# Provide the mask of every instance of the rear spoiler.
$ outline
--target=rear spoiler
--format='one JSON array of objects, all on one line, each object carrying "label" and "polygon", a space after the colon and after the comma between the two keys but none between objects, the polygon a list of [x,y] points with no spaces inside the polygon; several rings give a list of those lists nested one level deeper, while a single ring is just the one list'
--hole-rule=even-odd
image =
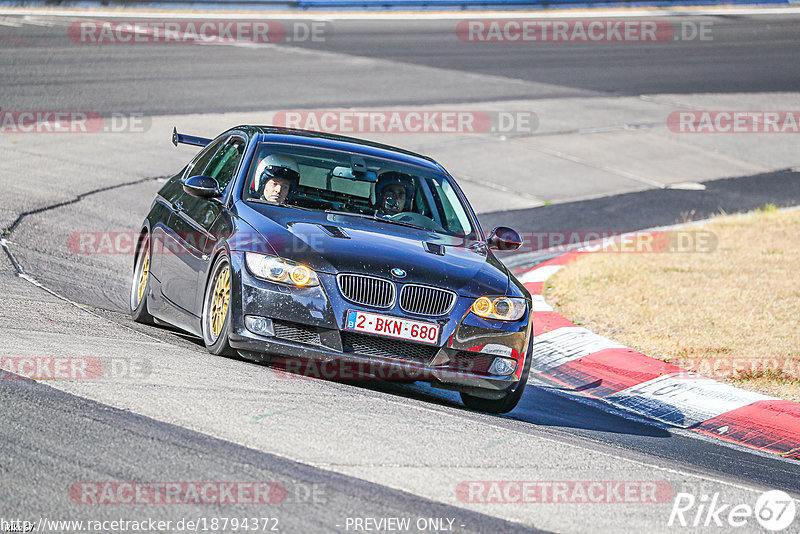
[{"label": "rear spoiler", "polygon": [[176,147],[179,143],[203,147],[207,146],[212,140],[205,138],[187,135],[178,133],[176,128],[173,128],[172,138],[172,142]]}]

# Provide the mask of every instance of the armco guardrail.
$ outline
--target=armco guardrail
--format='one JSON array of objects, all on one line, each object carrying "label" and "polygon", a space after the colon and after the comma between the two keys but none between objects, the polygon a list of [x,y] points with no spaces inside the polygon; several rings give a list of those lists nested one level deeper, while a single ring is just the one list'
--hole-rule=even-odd
[{"label": "armco guardrail", "polygon": [[0,0],[0,7],[46,8],[102,8],[106,9],[143,8],[155,8],[167,10],[172,9],[189,9],[197,7],[206,10],[236,10],[247,9],[270,10],[292,10],[298,8],[297,0]]},{"label": "armco guardrail", "polygon": [[798,0],[540,0],[536,1],[526,0],[110,0],[0,0],[0,6],[51,7],[70,7],[78,5],[83,6],[96,4],[114,8],[156,6],[166,9],[173,7],[186,8],[197,7],[222,10],[248,8],[263,9],[292,10],[514,10],[568,7],[575,8],[607,7],[680,6],[739,5],[759,5],[786,6],[796,4]]},{"label": "armco guardrail", "polygon": [[724,4],[755,5],[789,5],[792,0],[656,0],[652,1],[642,0],[541,0],[537,1],[523,0],[296,0],[296,6],[301,9],[440,9],[460,9],[464,10],[497,9],[512,9],[560,7],[568,6],[573,7],[649,6],[671,6],[680,5],[691,6]]}]

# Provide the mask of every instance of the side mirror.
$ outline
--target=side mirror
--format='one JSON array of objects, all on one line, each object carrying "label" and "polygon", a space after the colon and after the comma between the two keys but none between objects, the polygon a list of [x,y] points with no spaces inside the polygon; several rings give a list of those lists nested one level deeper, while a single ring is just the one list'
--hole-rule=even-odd
[{"label": "side mirror", "polygon": [[523,240],[519,233],[516,230],[503,226],[494,228],[487,239],[487,243],[490,248],[496,249],[502,251],[509,251],[518,249],[523,244]]},{"label": "side mirror", "polygon": [[184,181],[183,188],[185,192],[197,198],[208,199],[218,198],[222,196],[222,194],[219,190],[218,182],[213,178],[203,175],[197,175],[188,178]]}]

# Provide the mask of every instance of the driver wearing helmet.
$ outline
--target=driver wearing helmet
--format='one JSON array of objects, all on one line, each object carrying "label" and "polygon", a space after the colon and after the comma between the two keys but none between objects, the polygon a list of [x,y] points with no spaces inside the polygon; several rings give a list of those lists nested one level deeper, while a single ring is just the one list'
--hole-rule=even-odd
[{"label": "driver wearing helmet", "polygon": [[411,206],[414,196],[414,192],[413,179],[409,175],[395,171],[388,171],[381,174],[378,179],[376,186],[378,215],[388,216],[392,216],[402,212],[411,211]]},{"label": "driver wearing helmet", "polygon": [[300,176],[298,163],[291,157],[283,154],[272,154],[262,159],[257,166],[253,181],[253,190],[257,192],[263,187],[262,197],[265,201],[276,204],[283,204],[294,185],[298,183]]}]

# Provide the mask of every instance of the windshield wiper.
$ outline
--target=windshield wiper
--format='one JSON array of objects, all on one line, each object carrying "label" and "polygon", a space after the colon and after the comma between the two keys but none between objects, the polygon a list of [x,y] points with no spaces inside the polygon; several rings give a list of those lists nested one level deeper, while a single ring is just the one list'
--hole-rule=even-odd
[{"label": "windshield wiper", "polygon": [[380,217],[373,215],[357,213],[332,210],[325,210],[325,213],[332,214],[337,214],[356,217],[366,219],[393,224],[400,225],[412,228],[435,232],[434,230],[427,228],[402,221],[392,220],[394,219]]},{"label": "windshield wiper", "polygon": [[253,202],[271,206],[277,206],[287,208],[299,209],[307,211],[320,211],[313,209],[295,205],[289,204],[281,204],[270,202],[260,198],[249,198],[244,200],[247,202]]},{"label": "windshield wiper", "polygon": [[373,215],[358,213],[327,209],[323,211],[327,214],[331,214],[344,215],[362,218],[373,219],[376,217]]}]

